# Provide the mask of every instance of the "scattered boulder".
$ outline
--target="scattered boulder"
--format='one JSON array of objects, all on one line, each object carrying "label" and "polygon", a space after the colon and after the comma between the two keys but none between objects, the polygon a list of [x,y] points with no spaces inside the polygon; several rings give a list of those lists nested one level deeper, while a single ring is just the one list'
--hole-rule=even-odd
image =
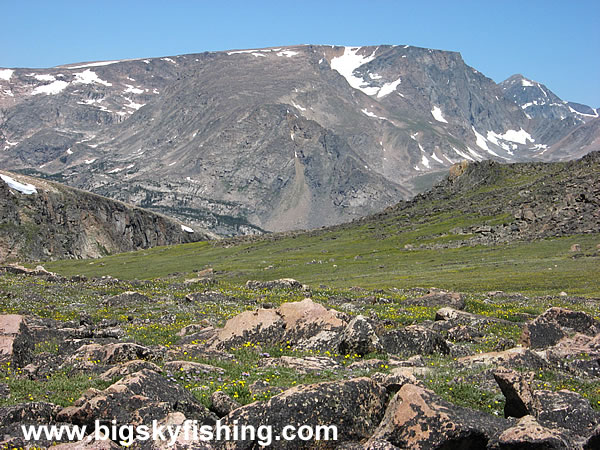
[{"label": "scattered boulder", "polygon": [[421,325],[412,325],[403,328],[392,330],[384,334],[381,338],[382,347],[388,353],[396,355],[414,355],[419,354],[423,355],[436,354],[449,354],[451,349],[440,333],[429,329]]},{"label": "scattered boulder", "polygon": [[[24,442],[21,426],[26,425],[47,425],[56,424],[57,420],[57,416],[61,408],[60,406],[44,402],[32,402],[28,403],[22,403],[10,406],[0,407],[0,439],[4,438],[4,442],[0,442],[0,448],[16,448],[29,446],[32,442]],[[53,442],[43,438],[39,441],[35,441],[37,446],[48,446]]]},{"label": "scattered boulder", "polygon": [[154,371],[158,373],[162,372],[161,368],[155,364],[151,362],[142,360],[133,360],[122,364],[120,364],[106,371],[99,376],[100,379],[104,381],[110,381],[116,378],[123,377],[130,374],[144,370],[150,370]]},{"label": "scattered boulder", "polygon": [[176,411],[184,413],[186,417],[197,421],[201,424],[213,424],[217,418],[211,413],[183,387],[166,379],[155,371],[146,369],[129,375],[102,391],[91,389],[87,391],[72,405],[61,410],[56,420],[82,425],[91,425],[97,420],[109,422],[115,419],[117,423],[126,424],[150,424],[152,420],[166,417],[170,413]]},{"label": "scattered boulder", "polygon": [[[273,397],[267,402],[256,402],[237,409],[222,419],[221,423],[228,425],[235,423],[258,426],[266,424],[272,425],[274,434],[280,434],[284,426],[291,425],[296,427],[324,425],[328,426],[334,424],[338,427],[337,441],[333,443],[322,442],[321,444],[333,447],[349,441],[360,441],[370,436],[383,416],[387,395],[384,388],[369,378],[357,378],[349,380],[330,382],[295,387]],[[316,447],[314,441],[302,441],[297,439],[293,441],[278,441],[275,447],[283,449],[308,449]],[[222,446],[231,449],[246,449],[255,448],[257,441],[232,441]]]},{"label": "scattered boulder", "polygon": [[397,393],[405,384],[417,385],[421,385],[421,382],[417,380],[412,371],[406,368],[395,368],[388,374],[379,372],[372,375],[370,377],[385,387],[388,393]]},{"label": "scattered boulder", "polygon": [[196,323],[188,325],[182,328],[177,334],[178,336],[183,337],[199,332],[208,327],[211,327],[211,324],[207,321],[209,320],[204,320],[200,322],[202,323]]},{"label": "scattered boulder", "polygon": [[522,347],[515,347],[510,349],[498,352],[491,352],[472,355],[458,358],[458,363],[463,366],[470,367],[479,365],[488,366],[503,366],[509,368],[513,368],[526,367],[532,369],[544,369],[549,367],[548,362],[542,357],[530,350]]},{"label": "scattered boulder", "polygon": [[521,374],[513,370],[501,368],[494,372],[494,377],[506,399],[504,410],[505,417],[513,417],[520,418],[534,413],[533,402],[533,394],[529,383],[525,380]]},{"label": "scattered boulder", "polygon": [[347,366],[347,369],[351,371],[356,370],[368,370],[381,369],[389,366],[388,362],[380,359],[369,359],[363,360],[356,361]]},{"label": "scattered boulder", "polygon": [[233,411],[242,406],[225,393],[222,391],[215,391],[211,396],[211,403],[210,410],[214,412],[219,418],[223,417],[229,414]]},{"label": "scattered boulder", "polygon": [[271,344],[290,341],[300,347],[304,344],[305,348],[327,339],[327,343],[331,345],[332,339],[336,339],[345,326],[345,322],[337,311],[329,310],[308,298],[298,302],[283,303],[278,309],[259,309],[255,311],[246,311],[228,320],[223,329],[219,330],[211,341],[211,346],[218,349],[229,348],[248,342]]},{"label": "scattered boulder", "polygon": [[89,344],[81,346],[71,357],[67,359],[67,363],[73,365],[78,368],[92,368],[98,365],[111,365],[134,360],[156,360],[160,358],[156,352],[147,347],[128,342],[114,343],[104,345],[96,344]]},{"label": "scattered boulder", "polygon": [[600,378],[600,334],[594,336],[590,336],[577,332],[574,336],[561,339],[557,344],[545,350],[546,358],[558,366],[566,368],[571,372],[580,376]]},{"label": "scattered boulder", "polygon": [[296,280],[291,278],[277,279],[279,280],[264,281],[248,280],[246,283],[246,288],[258,290],[261,289],[271,290],[276,289],[300,290],[306,287]]},{"label": "scattered boulder", "polygon": [[466,305],[463,294],[456,292],[450,292],[433,288],[425,295],[417,298],[409,298],[402,303],[409,305],[412,305],[434,307],[440,307],[444,306],[459,310],[464,309]]},{"label": "scattered boulder", "polygon": [[52,446],[52,450],[109,450],[118,449],[122,448],[114,442],[108,439],[96,441],[94,435],[91,435],[87,438],[82,440],[82,441],[66,443]]},{"label": "scattered boulder", "polygon": [[443,448],[448,449],[455,448],[468,449],[485,448],[491,437],[507,428],[508,422],[485,413],[457,406],[443,400],[430,390],[406,383],[395,395],[388,406],[383,419],[368,442],[367,449],[373,441],[386,441],[395,446],[402,448],[426,449]]},{"label": "scattered boulder", "polygon": [[505,430],[491,441],[488,446],[489,450],[523,450],[527,449],[554,450],[567,449],[571,447],[562,433],[544,427],[538,423],[534,417],[530,415],[526,415],[520,419],[518,423],[514,426]]},{"label": "scattered boulder", "polygon": [[536,318],[525,325],[520,341],[525,346],[532,348],[543,348],[552,346],[556,344],[570,333],[577,332],[592,336],[600,333],[600,323],[591,316],[583,312],[575,311],[557,307],[552,307]]},{"label": "scattered boulder", "polygon": [[359,314],[351,320],[340,336],[339,352],[342,354],[357,354],[360,356],[370,353],[382,351],[382,346],[373,326],[367,318]]},{"label": "scattered boulder", "polygon": [[23,403],[11,406],[0,407],[0,427],[5,427],[11,424],[39,424],[54,423],[57,415],[61,407],[50,403],[42,402],[32,402],[30,403]]},{"label": "scattered boulder", "polygon": [[186,295],[185,300],[191,303],[222,303],[233,300],[232,298],[222,293],[217,291],[208,290],[201,292],[193,293]]},{"label": "scattered boulder", "polygon": [[311,372],[317,372],[329,370],[338,370],[343,367],[330,357],[312,356],[300,358],[288,356],[282,356],[278,358],[266,358],[261,360],[259,364],[263,367],[281,367],[293,369],[300,374],[305,374]]},{"label": "scattered boulder", "polygon": [[576,244],[572,244],[570,248],[570,252],[579,252],[581,251],[581,247],[580,244],[574,243]]},{"label": "scattered boulder", "polygon": [[249,385],[248,389],[253,396],[259,396],[267,394],[276,395],[281,393],[285,390],[282,387],[274,386],[270,383],[266,381],[262,380],[257,380]]},{"label": "scattered boulder", "polygon": [[280,342],[283,338],[285,330],[285,322],[279,314],[277,310],[267,309],[261,309],[253,311],[245,311],[238,315],[228,320],[223,328],[219,330],[212,340],[212,346],[221,349],[235,347],[247,342],[259,343],[263,342]]},{"label": "scattered boulder", "polygon": [[122,293],[108,298],[102,302],[104,305],[113,307],[128,306],[136,304],[145,304],[153,302],[151,298],[138,292],[132,291],[127,291]]},{"label": "scattered boulder", "polygon": [[590,402],[578,393],[566,390],[562,390],[555,392],[543,390],[533,391],[533,407],[535,415],[538,421],[544,425],[554,428],[564,428],[569,430],[580,436],[587,436],[591,434],[599,422],[600,414],[591,407]]},{"label": "scattered boulder", "polygon": [[600,446],[600,424],[589,437],[583,446],[584,450],[597,450]]},{"label": "scattered boulder", "polygon": [[20,315],[10,314],[8,315],[0,315],[0,362],[10,362],[16,367],[23,367],[28,364],[31,360],[34,344],[29,330],[25,322],[25,318]]},{"label": "scattered boulder", "polygon": [[207,364],[200,363],[191,361],[171,361],[166,363],[165,364],[165,369],[172,372],[182,372],[188,374],[188,373],[205,374],[213,373],[220,374],[224,374],[225,370],[219,367],[214,366]]}]

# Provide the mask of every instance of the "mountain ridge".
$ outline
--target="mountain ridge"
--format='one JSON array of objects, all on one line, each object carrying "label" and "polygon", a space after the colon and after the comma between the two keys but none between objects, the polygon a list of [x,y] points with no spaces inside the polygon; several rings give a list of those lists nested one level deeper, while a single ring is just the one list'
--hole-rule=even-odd
[{"label": "mountain ridge", "polygon": [[75,188],[2,170],[0,184],[0,260],[44,260],[62,258],[95,258],[113,253],[144,249],[159,245],[168,245],[195,241],[211,237],[207,233],[196,231],[170,218]]},{"label": "mountain ridge", "polygon": [[489,78],[465,64],[460,53],[406,46],[343,47],[307,45],[215,52],[123,61],[77,63],[52,69],[12,71],[0,90],[0,166],[41,176],[52,176],[71,185],[171,215],[224,236],[310,228],[344,222],[379,210],[416,194],[425,180],[464,159],[514,161],[567,159],[585,154],[598,146],[598,129],[593,120],[582,123],[580,111],[565,117],[528,118],[521,104]]}]

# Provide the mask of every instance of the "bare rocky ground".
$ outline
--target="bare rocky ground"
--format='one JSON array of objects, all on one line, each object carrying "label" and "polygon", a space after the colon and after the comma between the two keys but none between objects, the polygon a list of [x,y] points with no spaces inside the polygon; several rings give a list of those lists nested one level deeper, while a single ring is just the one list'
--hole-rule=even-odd
[{"label": "bare rocky ground", "polygon": [[[306,286],[292,279],[262,283],[249,281],[246,286],[231,286],[206,278],[123,282],[113,278],[87,279],[80,277],[68,279],[43,271],[8,267],[0,275],[0,376],[0,448],[112,448],[120,447],[116,442],[23,441],[21,424],[86,424],[90,433],[95,423],[147,424],[156,419],[162,424],[182,424],[186,419],[209,425],[219,420],[226,424],[272,425],[277,434],[286,425],[338,425],[338,441],[273,441],[272,448],[417,449],[451,449],[598,448],[600,437],[600,300],[564,296],[529,298],[517,293],[490,292],[479,296],[431,289],[365,291],[359,287],[341,291]],[[228,448],[259,448],[257,440],[230,442],[191,442],[181,438],[171,447],[159,442],[137,441],[131,447],[193,449]]]}]

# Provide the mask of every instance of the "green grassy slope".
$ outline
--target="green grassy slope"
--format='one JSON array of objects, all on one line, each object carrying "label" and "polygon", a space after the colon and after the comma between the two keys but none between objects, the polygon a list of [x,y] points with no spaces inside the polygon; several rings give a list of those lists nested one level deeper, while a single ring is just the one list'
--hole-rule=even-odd
[{"label": "green grassy slope", "polygon": [[[256,279],[262,280],[289,277],[314,285],[323,284],[338,288],[357,285],[367,288],[386,288],[435,287],[472,292],[493,290],[516,291],[533,294],[557,294],[563,290],[573,295],[600,296],[600,260],[597,247],[600,237],[598,228],[565,236],[551,236],[553,229],[537,234],[529,230],[525,234],[485,245],[469,240],[475,236],[474,227],[511,225],[514,221],[514,212],[521,204],[535,201],[538,209],[551,209],[574,184],[588,185],[600,172],[599,157],[590,161],[565,163],[504,165],[484,163],[471,165],[465,173],[451,182],[446,182],[410,202],[402,203],[381,213],[350,224],[304,233],[291,233],[223,242],[206,242],[167,247],[116,255],[93,261],[72,260],[49,263],[47,269],[66,275],[81,274],[91,276],[109,275],[123,279],[163,277],[175,273],[188,278],[193,271],[213,267],[217,277],[234,282]],[[576,243],[580,245],[581,251],[571,253],[570,246]]]}]

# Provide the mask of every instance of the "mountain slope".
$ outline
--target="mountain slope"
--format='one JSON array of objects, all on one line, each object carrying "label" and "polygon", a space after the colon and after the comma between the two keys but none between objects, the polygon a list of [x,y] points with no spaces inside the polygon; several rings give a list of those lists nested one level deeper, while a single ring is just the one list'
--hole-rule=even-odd
[{"label": "mountain slope", "polygon": [[0,177],[0,260],[39,260],[63,258],[93,258],[113,253],[130,251],[157,246],[191,242],[207,238],[206,234],[197,232],[169,218],[93,194],[43,180],[2,171]]},{"label": "mountain slope", "polygon": [[538,159],[562,159],[581,155],[597,146],[598,129],[576,118],[593,110],[581,105],[563,105],[580,112],[560,121],[556,115],[533,117],[512,93],[464,63],[459,53],[404,46],[352,47],[319,46],[290,47],[219,52],[140,60],[88,63],[41,70],[9,69],[0,78],[0,167],[56,179],[71,185],[171,215],[223,235],[248,234],[332,225],[363,216],[410,197],[457,161],[491,159],[510,162]]},{"label": "mountain slope", "polygon": [[83,274],[91,276],[111,275],[123,278],[151,278],[176,273],[189,278],[185,273],[210,267],[223,279],[243,283],[248,279],[267,280],[291,277],[315,286],[322,284],[335,287],[407,288],[435,286],[446,289],[465,289],[476,292],[495,290],[558,294],[562,291],[592,295],[600,293],[598,273],[600,215],[600,187],[597,175],[600,170],[600,152],[594,152],[580,160],[560,163],[533,163],[499,164],[495,162],[480,162],[455,166],[450,177],[429,192],[390,208],[379,214],[327,229],[243,237],[222,241],[206,242],[111,256],[91,265],[85,262],[58,261],[48,265],[49,269],[67,275]]}]

